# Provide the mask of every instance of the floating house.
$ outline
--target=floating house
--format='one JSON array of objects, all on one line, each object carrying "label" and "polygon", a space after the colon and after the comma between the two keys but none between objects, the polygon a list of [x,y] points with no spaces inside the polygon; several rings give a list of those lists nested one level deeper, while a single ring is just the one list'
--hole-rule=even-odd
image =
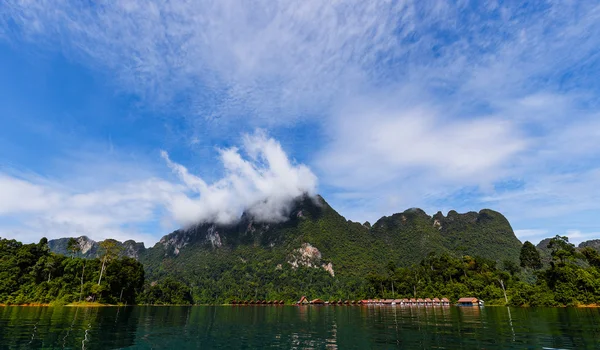
[{"label": "floating house", "polygon": [[323,305],[324,303],[324,301],[320,299],[316,298],[318,299],[314,299],[310,301],[310,304],[317,305]]},{"label": "floating house", "polygon": [[433,304],[432,300],[429,298],[425,298],[424,301],[425,305],[428,306],[432,306]]},{"label": "floating house", "polygon": [[439,306],[441,305],[441,301],[440,299],[436,297],[437,298],[433,298],[432,301],[433,305],[435,306]]},{"label": "floating house", "polygon": [[306,297],[307,296],[302,296],[300,300],[295,304],[300,305],[306,305],[310,303]]},{"label": "floating house", "polygon": [[449,306],[450,304],[450,303],[449,299],[444,297],[444,298],[441,299],[441,305],[444,306]]},{"label": "floating house", "polygon": [[457,303],[457,306],[479,306],[480,304],[480,300],[474,297],[462,297],[464,298],[460,298]]}]

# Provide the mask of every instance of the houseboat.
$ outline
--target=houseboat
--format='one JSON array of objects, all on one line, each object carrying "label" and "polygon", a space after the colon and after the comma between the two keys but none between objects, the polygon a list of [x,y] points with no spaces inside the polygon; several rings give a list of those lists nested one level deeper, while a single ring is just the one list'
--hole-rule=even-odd
[{"label": "houseboat", "polygon": [[484,302],[474,297],[462,297],[464,298],[460,298],[457,303],[457,306],[483,306]]}]

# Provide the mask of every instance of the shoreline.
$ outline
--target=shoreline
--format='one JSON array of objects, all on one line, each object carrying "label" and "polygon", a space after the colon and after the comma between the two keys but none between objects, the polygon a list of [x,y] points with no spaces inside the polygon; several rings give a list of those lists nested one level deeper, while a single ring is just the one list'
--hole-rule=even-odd
[{"label": "shoreline", "polygon": [[[163,307],[179,307],[186,306],[184,307],[205,306],[299,306],[294,304],[272,305],[247,305],[225,304],[194,304],[190,305],[176,304],[169,305],[159,304],[105,304],[94,302],[93,303],[87,302],[63,304],[41,303],[15,304],[4,304],[0,303],[0,307],[91,307],[125,307],[140,306]],[[567,306],[566,305],[560,306],[543,306],[543,308],[600,308],[600,304],[591,304],[587,305]],[[517,306],[495,305],[487,305],[484,307],[501,307],[524,308],[537,308],[530,306]],[[304,306],[330,306],[328,305],[301,305]],[[344,306],[349,306],[347,305],[330,305],[335,307]],[[424,309],[430,307],[418,307],[418,309]],[[388,305],[376,305],[381,306],[388,307]],[[449,305],[455,307],[455,305]]]}]

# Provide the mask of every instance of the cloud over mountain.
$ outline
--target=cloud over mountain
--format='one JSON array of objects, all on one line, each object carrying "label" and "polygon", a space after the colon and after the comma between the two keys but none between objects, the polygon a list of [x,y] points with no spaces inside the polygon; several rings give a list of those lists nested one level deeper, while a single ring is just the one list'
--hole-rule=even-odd
[{"label": "cloud over mountain", "polygon": [[305,194],[316,195],[317,179],[308,167],[302,164],[292,164],[278,142],[259,131],[253,134],[244,136],[241,149],[235,147],[219,150],[220,160],[224,168],[224,177],[208,185],[203,179],[192,174],[183,166],[172,161],[166,151],[161,153],[168,165],[179,177],[187,189],[186,194],[179,194],[171,198],[169,207],[174,218],[185,225],[202,222],[213,222],[221,224],[234,223],[244,211],[253,216],[255,220],[263,222],[280,222],[286,220],[289,208],[293,200]]}]

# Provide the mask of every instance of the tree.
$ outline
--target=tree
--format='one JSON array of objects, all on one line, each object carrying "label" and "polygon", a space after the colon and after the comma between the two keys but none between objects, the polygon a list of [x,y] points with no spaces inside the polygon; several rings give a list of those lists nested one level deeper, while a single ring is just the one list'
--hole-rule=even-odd
[{"label": "tree", "polygon": [[107,262],[115,258],[118,254],[119,247],[117,241],[113,239],[107,239],[100,243],[100,247],[102,251],[102,262],[100,274],[99,279],[97,284],[100,285],[103,276],[104,270],[105,272]]},{"label": "tree", "polygon": [[69,238],[67,245],[67,249],[71,254],[71,258],[73,259],[77,253],[81,250],[81,248],[78,241],[74,238]]},{"label": "tree", "polygon": [[552,238],[548,244],[548,247],[551,251],[551,255],[554,260],[559,260],[560,264],[564,265],[566,261],[575,259],[576,255],[576,251],[574,245],[568,241],[568,237],[556,235],[554,238]]},{"label": "tree", "polygon": [[590,247],[585,247],[581,252],[586,259],[588,263],[592,266],[599,268],[600,268],[600,253],[594,249]]},{"label": "tree", "polygon": [[521,249],[520,256],[520,261],[521,267],[528,268],[536,269],[540,269],[542,266],[540,255],[538,251],[534,245],[530,241],[525,241]]},{"label": "tree", "polygon": [[[510,275],[514,275],[520,271],[518,264],[511,260],[504,260],[503,263],[504,269],[510,273]],[[541,261],[540,264],[541,266]]]}]

